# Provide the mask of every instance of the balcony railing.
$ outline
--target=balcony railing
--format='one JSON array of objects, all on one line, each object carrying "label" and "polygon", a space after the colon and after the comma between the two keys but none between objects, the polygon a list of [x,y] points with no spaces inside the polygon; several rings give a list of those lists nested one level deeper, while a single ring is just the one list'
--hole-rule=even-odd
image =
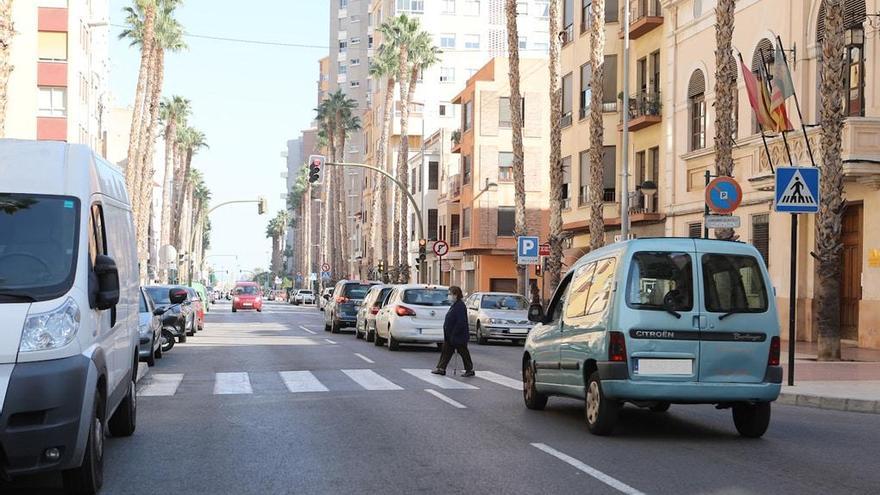
[{"label": "balcony railing", "polygon": [[452,247],[456,247],[460,245],[460,231],[455,229],[453,229],[449,232],[451,232],[450,240],[450,244]]},{"label": "balcony railing", "polygon": [[[662,104],[661,95],[659,91],[643,91],[631,96],[629,100],[629,130],[634,131],[661,122]],[[622,123],[623,113],[621,113],[621,125]]]},{"label": "balcony railing", "polygon": [[462,184],[461,177],[458,173],[449,177],[447,181],[447,189],[449,192],[449,196],[453,198],[460,196]]},{"label": "balcony railing", "polygon": [[[630,39],[636,39],[655,28],[663,24],[663,17],[662,6],[659,0],[629,0],[630,8]],[[623,22],[625,6],[620,10],[620,20]],[[621,26],[620,37],[623,38],[623,28]]]}]

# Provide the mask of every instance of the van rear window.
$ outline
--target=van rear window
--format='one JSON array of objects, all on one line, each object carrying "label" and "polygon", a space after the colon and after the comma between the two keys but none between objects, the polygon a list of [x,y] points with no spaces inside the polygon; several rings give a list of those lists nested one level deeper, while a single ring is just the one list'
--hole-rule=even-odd
[{"label": "van rear window", "polygon": [[744,312],[748,313],[757,312],[765,312],[768,308],[767,292],[762,272],[757,260],[753,256],[743,255],[715,254],[704,254],[701,260],[703,271],[706,310],[712,312],[735,313]]},{"label": "van rear window", "polygon": [[693,273],[692,258],[690,254],[682,252],[638,252],[633,255],[627,285],[627,303],[630,307],[638,309],[659,310],[690,311],[693,307]]}]

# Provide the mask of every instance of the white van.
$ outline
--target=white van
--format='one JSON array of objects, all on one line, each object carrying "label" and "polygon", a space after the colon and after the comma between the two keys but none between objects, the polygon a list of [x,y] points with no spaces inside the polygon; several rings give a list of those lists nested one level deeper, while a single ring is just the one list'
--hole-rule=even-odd
[{"label": "white van", "polygon": [[135,378],[138,360],[138,270],[134,225],[122,173],[83,145],[0,139],[0,321],[4,325],[0,335],[0,474],[8,478],[47,471],[62,471],[65,490],[71,493],[93,493],[101,489],[105,428],[114,436],[129,436],[135,431],[136,411]]}]

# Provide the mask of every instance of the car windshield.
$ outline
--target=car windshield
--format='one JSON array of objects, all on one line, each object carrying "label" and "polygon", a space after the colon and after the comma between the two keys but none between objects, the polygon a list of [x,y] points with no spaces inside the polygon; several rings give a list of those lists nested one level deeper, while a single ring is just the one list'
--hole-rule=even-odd
[{"label": "car windshield", "polygon": [[0,266],[0,303],[52,299],[65,293],[73,283],[76,263],[80,204],[78,199],[71,197],[0,193]]},{"label": "car windshield", "polygon": [[403,298],[404,303],[427,306],[449,306],[448,293],[447,289],[409,289],[404,291]]},{"label": "car windshield", "polygon": [[511,310],[524,310],[528,308],[528,302],[524,297],[516,295],[484,295],[481,301],[481,308],[484,309]]},{"label": "car windshield", "polygon": [[704,254],[702,261],[706,310],[713,312],[733,313],[742,312],[765,312],[768,307],[767,293],[762,273],[757,260],[753,256],[720,254]]},{"label": "car windshield", "polygon": [[683,311],[690,311],[693,306],[693,277],[692,260],[689,254],[681,252],[639,252],[634,254],[628,279],[627,294],[627,304],[631,307],[639,309]]},{"label": "car windshield", "polygon": [[370,284],[348,283],[350,284],[345,284],[342,290],[342,295],[351,299],[362,300],[372,285]]},{"label": "car windshield", "polygon": [[312,291],[308,290],[302,290],[298,292],[298,294],[303,295],[312,295]]},{"label": "car windshield", "polygon": [[170,299],[169,293],[170,289],[166,287],[147,287],[145,289],[150,297],[156,305],[166,305],[171,304]]},{"label": "car windshield", "polygon": [[236,287],[234,293],[237,295],[257,295],[259,291],[256,286],[240,286]]}]

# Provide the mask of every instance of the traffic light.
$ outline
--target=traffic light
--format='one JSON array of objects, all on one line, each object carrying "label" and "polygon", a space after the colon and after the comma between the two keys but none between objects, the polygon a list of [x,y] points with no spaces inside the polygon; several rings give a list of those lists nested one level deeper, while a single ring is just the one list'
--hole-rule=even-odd
[{"label": "traffic light", "polygon": [[384,261],[380,260],[378,263],[378,272],[382,273],[383,271],[384,273]]},{"label": "traffic light", "polygon": [[324,166],[326,161],[326,157],[321,155],[311,155],[309,158],[309,182],[312,183],[318,182],[320,179],[320,173]]},{"label": "traffic light", "polygon": [[267,202],[266,198],[261,196],[262,197],[258,197],[258,214],[261,215],[265,214],[267,210]]},{"label": "traffic light", "polygon": [[535,265],[535,275],[539,277],[543,276],[542,275],[542,264],[540,263]]},{"label": "traffic light", "polygon": [[426,252],[427,240],[425,239],[419,239],[419,261],[423,263],[426,259]]}]

